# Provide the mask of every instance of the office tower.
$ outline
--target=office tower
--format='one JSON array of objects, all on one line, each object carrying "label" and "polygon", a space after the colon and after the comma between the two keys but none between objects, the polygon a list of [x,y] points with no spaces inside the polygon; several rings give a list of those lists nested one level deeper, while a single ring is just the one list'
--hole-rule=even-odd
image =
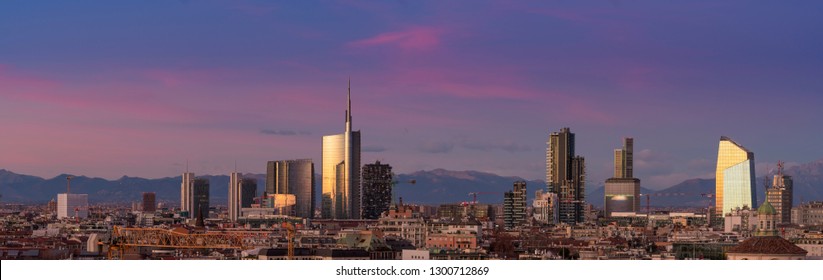
[{"label": "office tower", "polygon": [[60,193],[57,198],[57,218],[88,218],[88,194]]},{"label": "office tower", "polygon": [[613,212],[638,212],[640,209],[640,180],[633,177],[633,138],[623,138],[623,148],[614,150],[614,160],[615,168],[614,177],[606,180],[605,187],[604,210],[606,217],[611,217]]},{"label": "office tower", "polygon": [[623,138],[623,149],[615,149],[614,154],[614,165],[615,169],[613,178],[633,178],[633,138]]},{"label": "office tower", "polygon": [[192,204],[190,217],[194,219],[199,220],[200,218],[205,219],[209,217],[209,191],[210,185],[208,179],[201,178],[197,178],[192,181],[192,197],[191,195]]},{"label": "office tower", "polygon": [[145,212],[155,212],[156,210],[156,194],[153,192],[143,192],[142,195],[142,211]]},{"label": "office tower", "polygon": [[360,131],[352,131],[352,119],[350,85],[349,81],[348,104],[345,116],[346,127],[343,134],[323,136],[322,145],[322,198],[321,213],[323,218],[342,219],[361,219],[361,209],[360,158],[361,136]]},{"label": "office tower", "polygon": [[575,155],[575,135],[571,133],[569,128],[562,128],[560,132],[552,132],[548,140],[547,157],[547,183],[549,191],[558,195],[559,205],[559,221],[569,224],[582,223],[584,220],[583,210],[585,181],[585,158]]},{"label": "office tower", "polygon": [[718,156],[716,174],[716,208],[717,214],[724,215],[729,212],[738,207],[743,208],[743,206],[754,207],[756,201],[755,182],[754,159],[753,153],[726,136],[722,136],[719,143]]},{"label": "office tower", "polygon": [[288,214],[295,216],[306,218],[313,218],[314,209],[315,205],[314,201],[315,191],[314,166],[311,159],[300,159],[296,160],[268,161],[267,173],[266,192],[269,194],[293,194],[295,199],[294,205],[291,209]]},{"label": "office tower", "polygon": [[392,167],[387,164],[381,164],[379,160],[374,163],[363,165],[362,172],[363,208],[363,219],[378,219],[383,212],[388,211],[392,201]]},{"label": "office tower", "polygon": [[257,179],[253,178],[243,178],[240,182],[241,189],[240,200],[240,208],[250,208],[254,202],[254,198],[257,197]]},{"label": "office tower", "polygon": [[236,222],[240,214],[241,204],[240,206],[241,194],[241,181],[242,177],[240,173],[235,172],[230,173],[230,178],[228,190],[228,214],[229,218],[232,222]]},{"label": "office tower", "polygon": [[194,173],[186,172],[182,174],[181,191],[181,204],[180,208],[181,212],[187,212],[189,217],[194,217],[192,211],[192,207],[193,199],[192,201],[193,190],[192,192],[193,186],[193,182],[195,177]]},{"label": "office tower", "polygon": [[792,220],[791,210],[793,205],[793,184],[792,177],[783,174],[783,162],[778,162],[778,173],[774,175],[772,185],[766,192],[768,202],[775,208],[777,215],[777,223],[782,224],[789,224]]}]

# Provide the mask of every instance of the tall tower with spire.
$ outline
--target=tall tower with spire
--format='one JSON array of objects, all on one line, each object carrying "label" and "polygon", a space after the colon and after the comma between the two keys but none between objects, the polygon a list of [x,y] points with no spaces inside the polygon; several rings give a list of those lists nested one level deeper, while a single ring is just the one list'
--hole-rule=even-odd
[{"label": "tall tower with spire", "polygon": [[341,219],[360,219],[362,210],[362,197],[360,181],[360,131],[352,131],[351,91],[350,80],[348,84],[347,107],[345,117],[345,130],[343,134],[329,135],[323,136],[322,145],[322,183],[321,214],[322,218]]}]

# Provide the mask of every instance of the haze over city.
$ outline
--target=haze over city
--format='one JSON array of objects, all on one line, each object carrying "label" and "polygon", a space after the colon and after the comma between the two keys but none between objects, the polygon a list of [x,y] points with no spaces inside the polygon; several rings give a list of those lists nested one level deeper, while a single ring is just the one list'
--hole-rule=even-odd
[{"label": "haze over city", "polygon": [[823,102],[823,17],[823,3],[812,2],[799,5],[737,1],[670,6],[654,1],[627,2],[615,1],[514,4],[500,1],[477,2],[470,6],[446,2],[376,2],[362,1],[275,3],[248,1],[176,1],[121,3],[94,2],[42,4],[31,2],[4,3],[0,9],[0,107],[0,168],[45,177],[68,173],[113,179],[124,175],[154,178],[180,175],[186,167],[199,174],[227,174],[236,168],[241,172],[264,173],[266,161],[308,157],[320,163],[321,136],[339,133],[344,122],[347,82],[351,78],[353,126],[362,133],[363,164],[379,159],[390,164],[400,173],[436,168],[483,171],[545,181],[546,142],[550,133],[569,126],[577,136],[577,154],[586,157],[588,180],[601,183],[612,174],[612,152],[624,137],[635,138],[635,173],[645,187],[660,189],[690,178],[714,178],[719,136],[729,135],[754,153],[758,175],[764,175],[780,159],[791,165],[816,160],[822,156],[823,130],[819,129]]}]

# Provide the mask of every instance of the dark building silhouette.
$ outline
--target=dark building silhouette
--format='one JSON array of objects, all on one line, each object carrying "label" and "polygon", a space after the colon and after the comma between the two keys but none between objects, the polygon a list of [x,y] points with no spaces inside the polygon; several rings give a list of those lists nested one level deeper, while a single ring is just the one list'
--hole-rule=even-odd
[{"label": "dark building silhouette", "polygon": [[191,217],[198,220],[202,220],[208,218],[209,212],[209,193],[210,185],[208,179],[201,178],[197,178],[193,180],[192,197],[192,210]]},{"label": "dark building silhouette", "polygon": [[145,212],[155,212],[156,210],[156,196],[154,192],[143,192],[142,195],[142,211]]},{"label": "dark building silhouette", "polygon": [[552,132],[548,140],[547,157],[547,183],[549,191],[558,195],[559,205],[559,220],[565,223],[572,224],[584,222],[584,214],[583,207],[585,196],[585,162],[584,158],[575,155],[575,134],[570,132],[570,128],[562,128],[560,132]]},{"label": "dark building silhouette", "polygon": [[381,164],[379,160],[372,164],[363,165],[362,172],[363,204],[363,219],[376,219],[380,217],[383,212],[388,211],[391,204],[392,194],[392,167],[387,164]]}]

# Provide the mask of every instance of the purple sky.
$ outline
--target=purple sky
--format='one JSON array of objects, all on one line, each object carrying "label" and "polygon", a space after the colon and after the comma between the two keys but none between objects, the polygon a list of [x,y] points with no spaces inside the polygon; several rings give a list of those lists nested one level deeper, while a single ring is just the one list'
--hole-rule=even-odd
[{"label": "purple sky", "polygon": [[343,132],[347,78],[352,77],[353,129],[363,131],[363,163],[379,159],[403,173],[426,169],[476,170],[545,180],[545,151],[548,134],[568,125],[577,136],[577,152],[586,158],[590,184],[600,184],[612,173],[612,152],[625,136],[635,137],[636,173],[646,188],[662,188],[693,177],[713,178],[719,136],[728,135],[754,152],[759,172],[769,170],[778,159],[795,164],[823,158],[823,2],[696,1],[674,5],[664,1],[564,1],[511,4],[507,1],[293,1],[281,4],[262,1],[101,1],[56,1],[48,6],[40,1],[5,1],[0,4],[0,168],[49,178],[63,172],[108,178],[124,176],[161,177],[180,175],[188,158],[191,171],[201,174],[228,174],[236,162],[240,172],[264,173],[267,160],[313,158],[319,171],[321,136]]}]

